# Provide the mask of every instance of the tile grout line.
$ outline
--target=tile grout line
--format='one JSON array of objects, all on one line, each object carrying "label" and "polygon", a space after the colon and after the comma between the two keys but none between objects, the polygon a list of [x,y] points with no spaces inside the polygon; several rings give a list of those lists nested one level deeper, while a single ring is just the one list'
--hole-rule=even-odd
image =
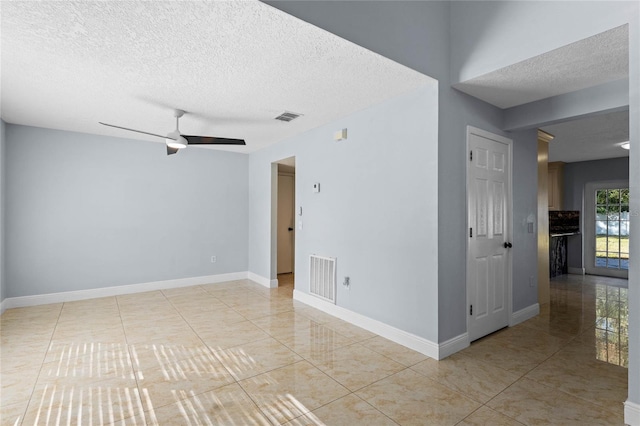
[{"label": "tile grout line", "polygon": [[[122,329],[125,339],[125,343],[131,367],[133,378],[136,384],[136,388],[138,391],[138,397],[140,401],[141,416],[144,424],[148,424],[147,417],[144,405],[143,394],[140,389],[140,384],[138,380],[138,375],[134,365],[134,357],[130,350],[132,350],[127,334],[126,330],[124,326],[124,321],[122,317],[122,311],[120,305],[120,301],[118,296],[114,296],[115,298],[116,304],[118,311],[118,315]],[[150,411],[152,411],[154,407],[151,407]],[[120,419],[123,421],[127,419]]]},{"label": "tile grout line", "polygon": [[44,362],[51,347],[53,337],[58,326],[59,319],[60,319],[65,302],[62,302],[62,305],[55,321],[55,324],[51,333],[47,347],[39,367],[37,376],[35,381],[32,387],[27,403],[26,402],[25,407],[20,424],[21,426],[25,419],[33,398],[34,393],[44,367]]},{"label": "tile grout line", "polygon": [[[214,357],[227,372],[234,381],[217,387],[213,389],[205,390],[201,392],[197,393],[192,393],[189,397],[160,406],[154,408],[160,408],[168,406],[185,400],[189,400],[193,398],[216,389],[233,384],[234,383],[239,385],[238,381],[233,374],[226,365],[219,360],[214,351],[207,345],[199,334],[191,325],[176,306],[170,299],[162,290],[161,292],[167,301],[181,318],[197,337],[204,347],[212,357]],[[223,301],[218,298],[214,296],[207,292],[210,295],[218,300]]]},{"label": "tile grout line", "polygon": [[[222,299],[218,299],[224,304],[233,310],[244,318],[252,324],[257,327],[279,343],[286,347],[290,350],[295,354],[301,358],[301,359],[290,364],[272,369],[261,373],[238,380],[228,368],[221,362],[223,366],[229,373],[235,382],[249,399],[253,402],[256,407],[260,412],[272,425],[277,426],[279,425],[273,423],[269,417],[265,414],[263,410],[254,399],[241,383],[243,381],[257,376],[261,374],[265,374],[278,369],[293,365],[300,362],[305,361],[304,357],[292,350],[286,345],[257,325],[251,320],[247,318],[239,312],[235,310],[232,306],[227,305]],[[213,356],[217,358],[214,352],[205,344],[206,347],[211,351]],[[231,349],[230,347],[225,349]]]}]

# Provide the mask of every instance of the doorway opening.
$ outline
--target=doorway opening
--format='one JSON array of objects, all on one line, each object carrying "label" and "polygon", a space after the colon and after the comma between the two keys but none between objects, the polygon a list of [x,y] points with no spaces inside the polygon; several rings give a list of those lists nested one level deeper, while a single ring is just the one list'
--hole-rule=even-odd
[{"label": "doorway opening", "polygon": [[290,157],[276,162],[277,168],[277,180],[276,213],[277,221],[275,237],[276,239],[275,245],[276,251],[276,273],[279,287],[294,287],[295,273],[295,246],[296,234],[295,211],[295,178],[296,174],[295,163],[295,157]]}]

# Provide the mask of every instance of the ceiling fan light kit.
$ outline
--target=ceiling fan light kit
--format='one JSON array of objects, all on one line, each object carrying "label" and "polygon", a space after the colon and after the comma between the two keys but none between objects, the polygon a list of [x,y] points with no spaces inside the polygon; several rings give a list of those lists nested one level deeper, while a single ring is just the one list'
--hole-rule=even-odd
[{"label": "ceiling fan light kit", "polygon": [[165,140],[166,145],[172,148],[179,149],[186,148],[188,144],[187,140],[178,133],[174,131],[175,132],[171,132]]},{"label": "ceiling fan light kit", "polygon": [[214,137],[206,136],[182,135],[179,130],[179,120],[186,112],[182,110],[177,109],[173,111],[176,119],[176,129],[165,136],[158,134],[148,132],[100,122],[98,123],[106,126],[148,135],[165,139],[165,143],[167,148],[167,155],[171,155],[177,153],[179,149],[186,148],[188,144],[209,145],[247,145],[243,139],[238,139]]}]

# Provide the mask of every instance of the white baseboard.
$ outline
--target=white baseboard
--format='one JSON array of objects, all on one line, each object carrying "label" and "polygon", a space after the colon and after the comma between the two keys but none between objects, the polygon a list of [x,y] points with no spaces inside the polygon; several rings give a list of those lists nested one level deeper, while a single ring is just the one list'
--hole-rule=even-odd
[{"label": "white baseboard", "polygon": [[276,279],[270,279],[259,275],[252,272],[248,272],[248,279],[249,279],[255,282],[268,288],[277,288],[278,286],[278,280]]},{"label": "white baseboard", "polygon": [[586,271],[585,272],[585,268],[582,268],[568,267],[568,274],[585,275]]},{"label": "white baseboard", "polygon": [[4,302],[8,299],[3,299],[0,303],[0,316],[6,309],[7,303]]},{"label": "white baseboard", "polygon": [[438,344],[423,338],[381,322],[333,304],[303,292],[294,289],[294,299],[357,326],[386,338],[394,342],[414,350],[434,359],[438,359],[440,350]]},{"label": "white baseboard", "polygon": [[640,426],[640,404],[633,403],[627,400],[624,405],[624,424],[631,426]]},{"label": "white baseboard", "polygon": [[464,333],[460,335],[450,339],[444,342],[439,344],[438,360],[441,360],[449,356],[466,348],[470,345],[469,337],[468,333]]},{"label": "white baseboard", "polygon": [[534,304],[513,313],[509,322],[509,326],[514,326],[523,322],[536,316],[540,313],[540,307],[538,303]]},{"label": "white baseboard", "polygon": [[82,290],[27,296],[7,298],[2,301],[2,313],[6,309],[81,300],[104,297],[175,288],[206,284],[219,283],[236,280],[247,279],[249,273],[245,272],[240,272],[206,276],[185,278],[126,285]]}]

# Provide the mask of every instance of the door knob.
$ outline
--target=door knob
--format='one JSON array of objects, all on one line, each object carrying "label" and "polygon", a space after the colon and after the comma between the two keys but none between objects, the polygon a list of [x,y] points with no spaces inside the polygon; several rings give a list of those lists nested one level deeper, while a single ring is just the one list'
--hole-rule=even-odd
[{"label": "door knob", "polygon": [[508,242],[504,242],[504,248],[510,248],[512,247],[512,243]]},{"label": "door knob", "polygon": [[291,226],[290,228],[289,226],[288,231],[293,231],[294,230]]}]

